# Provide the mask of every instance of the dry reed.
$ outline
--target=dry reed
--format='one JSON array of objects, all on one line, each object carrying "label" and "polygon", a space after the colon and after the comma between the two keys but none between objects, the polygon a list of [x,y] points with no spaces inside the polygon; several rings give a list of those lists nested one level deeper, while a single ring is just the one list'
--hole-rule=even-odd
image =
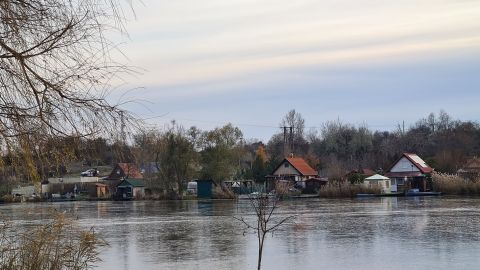
[{"label": "dry reed", "polygon": [[9,222],[4,222],[0,224],[0,269],[4,270],[17,269],[21,270],[25,269],[76,270],[91,269],[99,260],[99,248],[105,246],[106,242],[101,239],[93,230],[83,231],[74,226],[70,220],[65,218],[63,214],[56,213],[52,221],[42,225],[37,225],[25,231],[20,231]]},{"label": "dry reed", "polygon": [[322,187],[319,192],[320,197],[335,198],[342,198],[355,197],[358,193],[375,194],[380,194],[381,192],[380,188],[376,187],[368,187],[361,185],[355,185],[348,182],[341,183],[330,183]]},{"label": "dry reed", "polygon": [[480,195],[480,179],[471,180],[465,179],[457,175],[453,175],[441,173],[434,173],[432,176],[433,189],[448,195]]}]

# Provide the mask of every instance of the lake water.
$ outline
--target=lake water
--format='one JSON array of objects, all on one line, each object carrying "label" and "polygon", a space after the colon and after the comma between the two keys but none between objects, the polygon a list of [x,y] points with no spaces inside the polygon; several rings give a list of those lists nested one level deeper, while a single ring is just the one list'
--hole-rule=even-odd
[{"label": "lake water", "polygon": [[[409,269],[480,269],[480,198],[432,197],[428,198],[384,198],[344,200],[312,199],[288,201],[281,202],[277,212],[280,217],[296,215],[294,222],[285,225],[273,235],[269,235],[266,241],[262,269]],[[65,212],[78,218],[78,225],[85,228],[94,227],[111,245],[102,250],[102,260],[97,269],[142,269],[256,269],[257,245],[255,235],[243,233],[242,225],[232,216],[244,217],[253,221],[252,212],[248,201],[233,202],[229,201],[202,202],[192,201],[170,202],[152,201],[132,202],[75,202],[0,205],[0,215],[14,221],[17,226],[40,222],[47,217],[51,207]]]}]

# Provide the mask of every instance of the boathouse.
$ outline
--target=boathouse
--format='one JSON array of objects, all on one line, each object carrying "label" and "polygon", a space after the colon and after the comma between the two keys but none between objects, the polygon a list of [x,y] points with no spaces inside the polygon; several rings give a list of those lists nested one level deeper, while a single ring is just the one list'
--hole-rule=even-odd
[{"label": "boathouse", "polygon": [[142,180],[138,179],[124,179],[118,185],[117,184],[115,197],[118,199],[128,200],[133,199],[143,199],[145,196],[145,186]]},{"label": "boathouse", "polygon": [[216,184],[213,180],[195,180],[196,183],[197,181],[197,198],[209,199],[212,198],[213,193],[213,189]]},{"label": "boathouse", "polygon": [[431,174],[433,170],[428,164],[416,154],[412,153],[403,153],[401,157],[395,162],[393,164],[385,175],[391,179],[391,192],[401,192],[406,191],[410,189],[417,189],[422,192],[427,191],[431,191],[432,187],[431,180]]}]

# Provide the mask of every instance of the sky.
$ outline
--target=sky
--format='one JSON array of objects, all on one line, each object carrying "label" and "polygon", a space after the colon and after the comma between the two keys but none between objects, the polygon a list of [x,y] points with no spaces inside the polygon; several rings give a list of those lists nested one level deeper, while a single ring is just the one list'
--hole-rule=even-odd
[{"label": "sky", "polygon": [[407,126],[430,113],[444,110],[456,119],[480,121],[480,0],[403,0],[395,1],[373,0],[174,0],[144,0],[134,3],[135,17],[127,23],[128,39],[120,47],[128,64],[140,68],[142,73],[127,79],[110,97],[114,101],[131,101],[124,106],[151,125],[163,126],[173,120],[187,127],[194,125],[202,129],[211,129],[229,122],[241,128],[245,138],[255,138],[266,141],[278,131],[281,118],[293,108],[305,118],[307,127],[318,129],[324,122],[339,119],[345,123],[366,124],[373,130],[391,130],[404,121]]}]

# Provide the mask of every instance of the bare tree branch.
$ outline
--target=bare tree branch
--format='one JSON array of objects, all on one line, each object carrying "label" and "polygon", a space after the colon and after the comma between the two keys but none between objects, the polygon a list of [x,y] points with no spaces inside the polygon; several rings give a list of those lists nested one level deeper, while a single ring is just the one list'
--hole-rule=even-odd
[{"label": "bare tree branch", "polygon": [[[118,133],[120,120],[133,125],[139,121],[130,121],[134,118],[116,104],[112,104],[106,99],[110,88],[126,74],[130,74],[136,70],[115,61],[111,58],[112,51],[117,51],[117,46],[106,37],[108,32],[115,31],[124,32],[125,15],[120,1],[110,0],[89,0],[75,1],[53,0],[0,0],[0,146],[2,151],[24,145],[20,141],[29,136],[38,140],[60,137],[81,137],[97,135],[108,137],[114,136]],[[33,149],[22,149],[27,152]]]},{"label": "bare tree branch", "polygon": [[[281,227],[285,223],[295,218],[293,215],[281,218],[277,220],[273,219],[275,210],[277,209],[277,205],[279,200],[278,196],[266,194],[253,194],[249,195],[249,202],[254,211],[256,218],[255,223],[250,223],[243,217],[234,217],[234,219],[242,223],[244,227],[244,234],[250,231],[256,235],[258,240],[258,254],[257,269],[260,270],[263,252],[265,238],[268,233],[273,233]],[[274,223],[271,227],[267,226],[274,221]]]}]

